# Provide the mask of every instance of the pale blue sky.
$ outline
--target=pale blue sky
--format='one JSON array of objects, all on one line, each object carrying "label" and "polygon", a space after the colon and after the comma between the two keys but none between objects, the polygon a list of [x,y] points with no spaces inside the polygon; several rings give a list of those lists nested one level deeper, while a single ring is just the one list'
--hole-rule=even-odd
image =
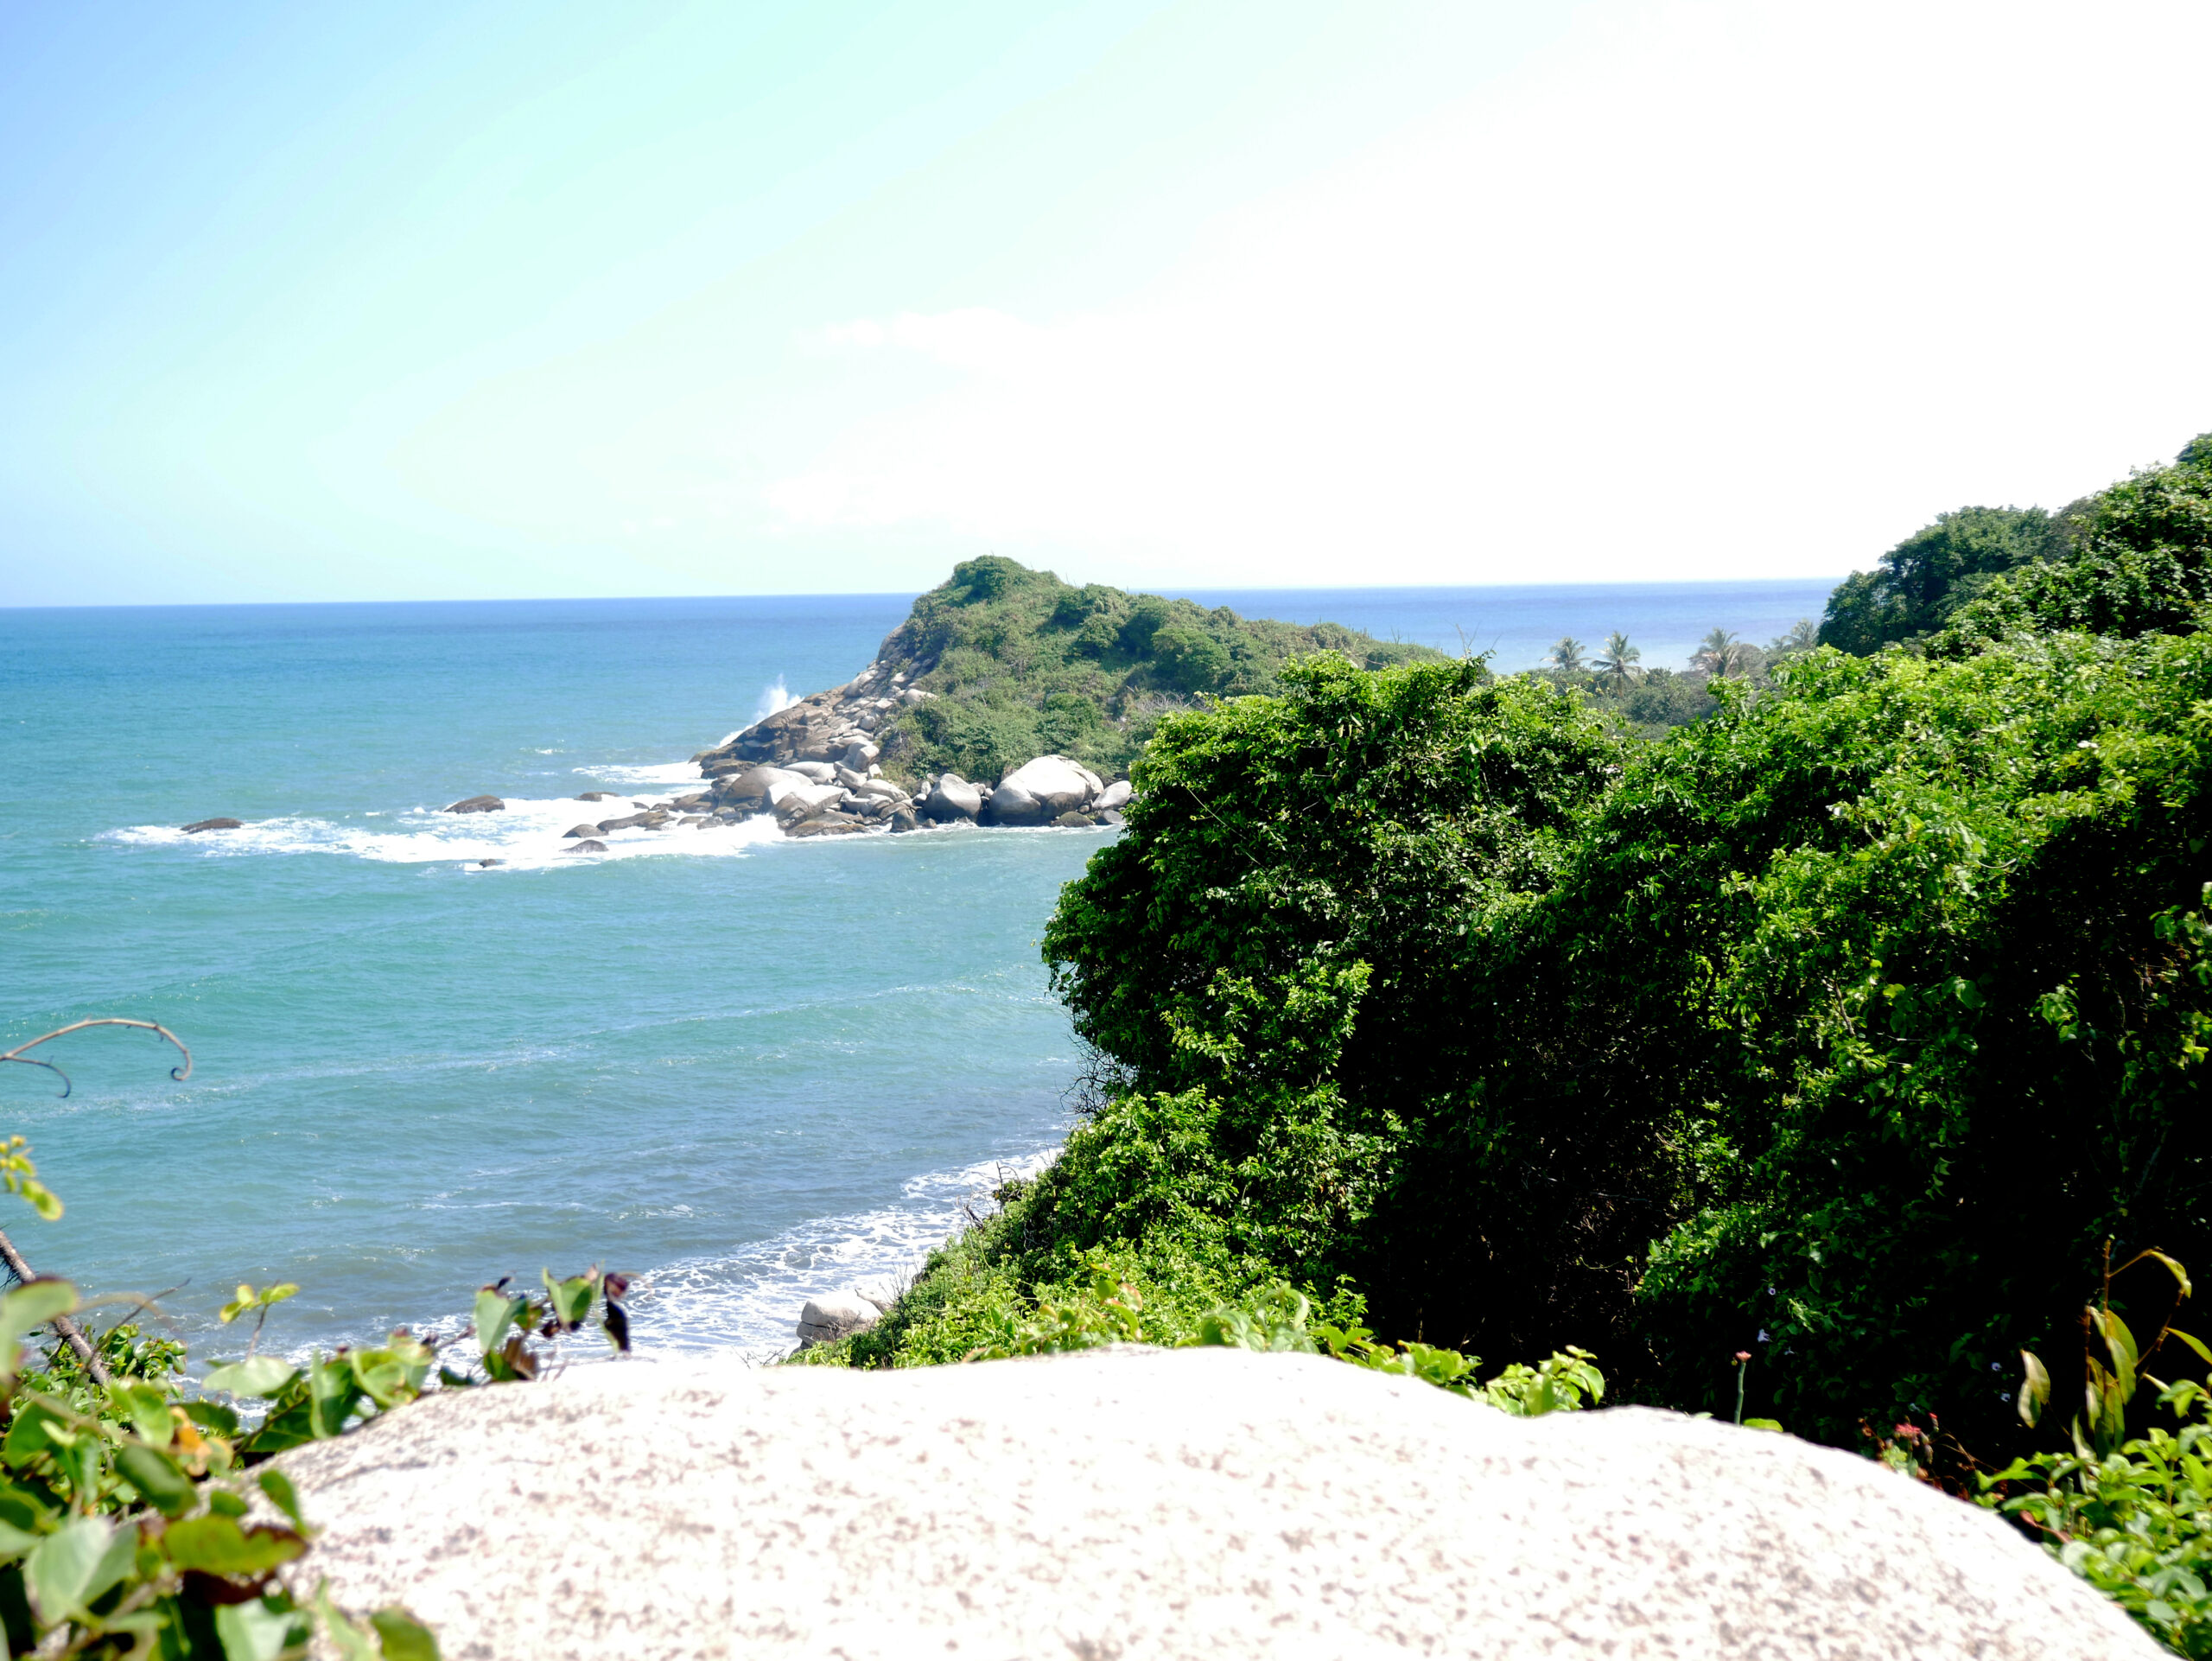
[{"label": "pale blue sky", "polygon": [[2212,426],[2212,349],[2194,327],[2209,235],[2190,200],[2212,7],[2149,0],[2097,7],[1875,0],[1847,11],[1747,0],[1535,3],[1205,0],[995,3],[453,4],[130,5],[0,10],[0,604],[901,589],[929,586],[957,557],[996,549],[1088,579],[1192,587],[1802,575],[1861,565],[1936,511],[1969,500],[2063,500]]}]

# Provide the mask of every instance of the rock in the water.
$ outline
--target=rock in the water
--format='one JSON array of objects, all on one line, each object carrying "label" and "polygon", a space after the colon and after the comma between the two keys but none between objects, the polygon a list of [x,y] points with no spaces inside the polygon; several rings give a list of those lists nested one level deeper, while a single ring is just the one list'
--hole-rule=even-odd
[{"label": "rock in the water", "polygon": [[1017,826],[1043,824],[1054,816],[1055,811],[1035,799],[1024,787],[1009,782],[1001,784],[987,802],[979,820],[985,824]]},{"label": "rock in the water", "polygon": [[486,857],[475,862],[480,869],[505,865],[506,862],[501,857]]},{"label": "rock in the water", "polygon": [[1128,780],[1122,780],[1106,786],[1099,794],[1093,805],[1094,810],[1118,810],[1124,807],[1132,798],[1134,789]]},{"label": "rock in the water", "polygon": [[574,843],[562,851],[569,854],[588,853],[604,853],[608,851],[607,844],[595,838],[588,838]]},{"label": "rock in the water", "polygon": [[631,828],[659,829],[668,822],[671,817],[664,810],[651,809],[640,812],[601,822],[594,828],[599,832],[604,834]]},{"label": "rock in the water", "polygon": [[890,830],[894,833],[902,833],[920,830],[922,821],[909,805],[901,805],[894,808],[890,817]]},{"label": "rock in the water", "polygon": [[563,833],[564,837],[569,838],[589,837],[597,835],[600,826],[588,823],[575,825]]},{"label": "rock in the water", "polygon": [[845,799],[846,792],[836,785],[801,784],[779,786],[772,799],[778,821],[787,828],[832,809]]},{"label": "rock in the water", "polygon": [[1125,823],[1123,812],[1115,809],[1097,810],[1092,816],[1097,824],[1103,826],[1119,826]]},{"label": "rock in the water", "polygon": [[978,787],[950,772],[940,777],[928,794],[925,805],[931,818],[943,821],[977,818],[982,808],[982,796]]},{"label": "rock in the water", "polygon": [[579,795],[575,799],[588,802],[596,802],[618,799],[616,793],[602,791],[588,791]]},{"label": "rock in the water", "polygon": [[279,1459],[321,1534],[302,1567],[346,1607],[404,1603],[435,1628],[443,1654],[480,1661],[691,1661],[691,1658],[1305,1658],[1407,1653],[1540,1661],[2154,1661],[2164,1653],[2117,1608],[1994,1517],[1842,1450],[1637,1408],[1516,1419],[1423,1384],[1317,1358],[1202,1347],[874,1371],[680,1361],[580,1367],[547,1383],[442,1393]]},{"label": "rock in the water", "polygon": [[506,805],[503,799],[494,795],[480,795],[450,804],[443,811],[458,814],[504,811]]},{"label": "rock in the water", "polygon": [[195,834],[242,828],[242,821],[235,818],[218,817],[193,823],[181,827],[183,834]]},{"label": "rock in the water", "polygon": [[1047,817],[1084,806],[1100,789],[1095,776],[1062,756],[1050,755],[1035,758],[1005,776],[1000,789],[1017,788],[1050,811]]},{"label": "rock in the water", "polygon": [[862,833],[868,829],[868,821],[837,811],[829,811],[804,818],[785,826],[785,834],[793,838]]},{"label": "rock in the water", "polygon": [[769,801],[774,786],[780,783],[796,785],[814,782],[803,774],[783,768],[754,765],[740,773],[718,780],[713,792],[714,799],[725,804],[756,803],[765,806]]},{"label": "rock in the water", "polygon": [[1090,828],[1096,822],[1090,815],[1078,811],[1068,811],[1058,815],[1051,823],[1058,828]]}]

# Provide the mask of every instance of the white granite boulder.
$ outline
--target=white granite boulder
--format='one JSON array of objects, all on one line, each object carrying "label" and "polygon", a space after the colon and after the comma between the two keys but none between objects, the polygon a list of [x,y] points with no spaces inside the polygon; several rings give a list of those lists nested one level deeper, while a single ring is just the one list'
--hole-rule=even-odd
[{"label": "white granite boulder", "polygon": [[1000,789],[1017,788],[1048,811],[1047,818],[1062,812],[1081,809],[1102,789],[1096,776],[1058,754],[1035,758],[1005,775]]},{"label": "white granite boulder", "polygon": [[985,803],[979,822],[991,825],[1026,826],[1046,824],[1056,811],[1039,801],[1024,787],[1010,780],[1000,785]]},{"label": "white granite boulder", "polygon": [[1520,1421],[1421,1384],[1319,1359],[1218,1350],[1104,1353],[881,1372],[689,1361],[583,1366],[549,1383],[444,1393],[280,1460],[322,1534],[293,1574],[354,1608],[403,1601],[433,1626],[448,1661],[690,1661],[690,1658],[1302,1658],[1401,1654],[1556,1661],[2152,1661],[2164,1653],[2111,1604],[1995,1518],[1846,1452],[1635,1408]]},{"label": "white granite boulder", "polygon": [[1129,781],[1122,780],[1106,786],[1092,805],[1096,811],[1117,811],[1125,807],[1133,797],[1133,788]]},{"label": "white granite boulder", "polygon": [[778,786],[771,792],[771,804],[779,823],[789,826],[831,810],[845,799],[846,792],[837,785],[797,784]]},{"label": "white granite boulder", "polygon": [[848,1288],[808,1300],[802,1310],[796,1333],[802,1347],[834,1341],[874,1327],[883,1314],[883,1306],[873,1299],[863,1296],[859,1289]]},{"label": "white granite boulder", "polygon": [[925,804],[929,816],[938,820],[975,819],[981,813],[983,796],[978,787],[950,772],[940,776],[927,795]]}]

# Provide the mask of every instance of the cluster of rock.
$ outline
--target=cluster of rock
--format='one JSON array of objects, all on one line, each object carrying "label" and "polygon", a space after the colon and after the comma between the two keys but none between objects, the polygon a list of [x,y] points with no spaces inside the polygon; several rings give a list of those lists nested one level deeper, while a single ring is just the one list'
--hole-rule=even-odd
[{"label": "cluster of rock", "polygon": [[996,785],[967,780],[950,773],[925,779],[912,795],[883,778],[876,733],[901,710],[934,696],[909,684],[931,665],[910,662],[897,666],[880,659],[844,685],[813,694],[747,728],[718,748],[695,756],[718,807],[774,814],[787,836],[846,834],[875,829],[912,830],[930,823],[1070,827],[1117,824],[1131,792],[1127,781],[1107,782],[1067,757],[1042,755],[1008,770]]}]

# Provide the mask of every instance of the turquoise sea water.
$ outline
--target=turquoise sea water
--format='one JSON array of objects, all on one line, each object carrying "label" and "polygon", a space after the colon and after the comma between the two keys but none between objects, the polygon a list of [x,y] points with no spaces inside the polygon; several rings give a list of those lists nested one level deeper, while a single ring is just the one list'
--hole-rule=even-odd
[{"label": "turquoise sea water", "polygon": [[[105,1291],[155,1292],[198,1351],[234,1282],[299,1282],[270,1336],[287,1348],[454,1320],[480,1282],[599,1263],[645,1276],[636,1322],[645,1349],[781,1348],[806,1295],[913,1263],[1001,1173],[1035,1165],[1063,1135],[1078,1054],[1035,947],[1055,895],[1109,831],[961,831],[786,843],[748,829],[632,834],[605,860],[563,857],[559,831],[613,811],[571,799],[592,787],[658,798],[696,775],[683,760],[796,692],[848,679],[908,608],[906,596],[21,611],[0,614],[0,1047],[88,1015],[161,1021],[193,1046],[194,1072],[178,1084],[150,1035],[105,1030],[48,1047],[76,1081],[67,1100],[34,1068],[0,1067],[0,1132],[22,1131],[69,1210],[60,1222],[6,1221],[33,1265]],[[1198,595],[1253,614],[1319,617],[1444,645],[1487,626],[1501,667],[1533,660],[1553,638],[1620,627],[1662,648],[1719,624],[1760,640],[1819,607],[1824,582],[1625,589]],[[478,792],[505,796],[508,813],[454,818],[435,810]],[[181,824],[219,814],[247,821],[245,831],[185,838]]]}]

